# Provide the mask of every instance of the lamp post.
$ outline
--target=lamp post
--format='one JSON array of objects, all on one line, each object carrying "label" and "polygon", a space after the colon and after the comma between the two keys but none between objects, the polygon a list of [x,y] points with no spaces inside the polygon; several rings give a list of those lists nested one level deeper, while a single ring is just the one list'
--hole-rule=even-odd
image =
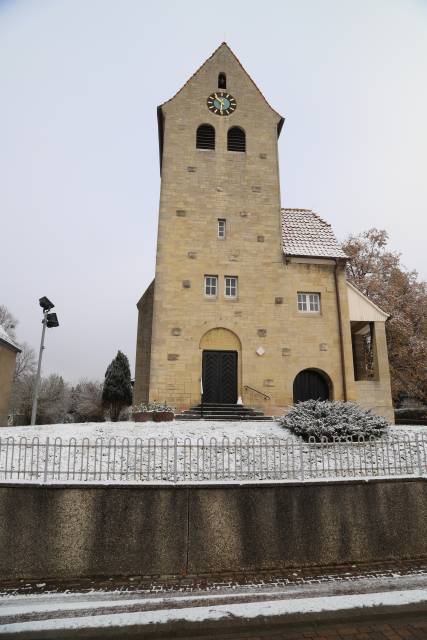
[{"label": "lamp post", "polygon": [[45,296],[39,299],[39,303],[43,310],[42,331],[41,341],[38,361],[38,365],[33,399],[31,419],[31,426],[35,425],[37,410],[38,395],[39,389],[42,357],[44,346],[45,333],[46,327],[50,328],[59,326],[58,319],[56,313],[49,313],[54,306],[54,304]]}]

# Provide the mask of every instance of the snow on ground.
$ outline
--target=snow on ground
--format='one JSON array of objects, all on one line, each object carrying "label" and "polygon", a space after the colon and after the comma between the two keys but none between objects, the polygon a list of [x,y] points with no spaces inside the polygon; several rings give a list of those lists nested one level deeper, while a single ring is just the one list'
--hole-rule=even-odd
[{"label": "snow on ground", "polygon": [[146,440],[150,438],[162,439],[162,438],[183,440],[188,437],[195,441],[201,437],[208,440],[212,437],[219,439],[226,437],[231,439],[253,437],[282,438],[297,438],[274,421],[269,422],[247,421],[208,421],[198,420],[194,421],[145,422],[141,423],[131,422],[115,422],[43,425],[32,427],[10,427],[1,429],[0,434],[2,438],[10,436],[31,438],[37,436],[41,438],[51,437],[61,437],[65,442],[74,437],[79,440],[87,436],[92,442],[97,438],[109,439],[113,437],[134,439],[139,438]]},{"label": "snow on ground", "polygon": [[[72,438],[79,440],[86,437],[92,442],[99,438],[107,440],[111,438],[128,438],[133,440],[139,438],[146,440],[150,438],[162,439],[162,438],[183,440],[188,437],[193,441],[203,437],[207,442],[212,436],[220,440],[225,437],[230,439],[241,438],[279,438],[297,442],[301,440],[275,421],[210,421],[199,420],[195,421],[146,422],[138,423],[129,421],[125,422],[84,423],[43,425],[19,427],[7,427],[0,430],[1,439],[11,436],[16,439],[22,437],[28,438],[39,437],[40,439],[60,437],[66,443]],[[389,435],[396,436],[407,434],[427,434],[427,426],[412,426],[400,425],[390,427]]]},{"label": "snow on ground", "polygon": [[425,606],[427,602],[427,589],[413,589],[412,590],[343,595],[326,597],[271,600],[256,602],[232,603],[204,606],[192,606],[180,608],[166,608],[159,610],[134,611],[96,615],[84,615],[77,617],[59,617],[42,620],[35,619],[25,622],[14,622],[2,624],[0,628],[0,635],[14,633],[58,631],[69,629],[95,629],[119,627],[123,628],[159,624],[178,622],[192,623],[232,619],[251,620],[258,618],[269,618],[313,614],[319,615],[331,612],[362,610],[366,612],[385,607],[399,607],[411,605]]}]

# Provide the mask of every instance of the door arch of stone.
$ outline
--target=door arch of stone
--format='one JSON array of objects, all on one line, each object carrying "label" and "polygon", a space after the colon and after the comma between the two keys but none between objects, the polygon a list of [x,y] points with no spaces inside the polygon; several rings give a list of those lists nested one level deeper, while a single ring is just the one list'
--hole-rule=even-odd
[{"label": "door arch of stone", "polygon": [[200,370],[203,383],[204,401],[208,403],[235,403],[241,394],[242,366],[241,349],[241,342],[237,335],[232,331],[223,327],[215,327],[206,332],[202,337],[199,344],[200,354]]},{"label": "door arch of stone", "polygon": [[330,378],[325,372],[318,369],[304,369],[298,373],[294,380],[293,387],[293,400],[294,404],[300,402],[311,399],[330,400],[332,397],[332,384]]}]

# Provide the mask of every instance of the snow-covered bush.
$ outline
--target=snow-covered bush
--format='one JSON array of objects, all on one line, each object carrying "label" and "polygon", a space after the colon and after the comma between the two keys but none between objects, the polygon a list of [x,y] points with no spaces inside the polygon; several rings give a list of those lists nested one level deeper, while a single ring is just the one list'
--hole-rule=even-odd
[{"label": "snow-covered bush", "polygon": [[319,440],[326,438],[330,440],[339,437],[350,437],[356,440],[360,437],[380,437],[388,426],[387,420],[383,417],[376,415],[372,411],[363,409],[360,405],[350,402],[309,400],[297,404],[287,413],[278,420],[280,424],[305,440],[312,438]]},{"label": "snow-covered bush", "polygon": [[142,403],[135,405],[131,406],[131,413],[142,412],[175,412],[174,408],[166,404],[157,402],[151,402],[147,403]]}]

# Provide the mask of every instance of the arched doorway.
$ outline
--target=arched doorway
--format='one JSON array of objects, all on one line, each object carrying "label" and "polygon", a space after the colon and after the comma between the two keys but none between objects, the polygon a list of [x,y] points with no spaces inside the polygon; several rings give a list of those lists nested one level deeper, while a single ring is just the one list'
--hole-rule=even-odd
[{"label": "arched doorway", "polygon": [[331,385],[328,377],[324,372],[314,369],[305,369],[296,375],[293,385],[293,399],[294,403],[305,401],[310,399],[329,400],[330,398]]},{"label": "arched doorway", "polygon": [[206,332],[200,342],[200,346],[202,358],[202,371],[203,399],[204,403],[235,404],[238,398],[241,363],[241,344],[239,338],[230,330],[219,327]]}]

